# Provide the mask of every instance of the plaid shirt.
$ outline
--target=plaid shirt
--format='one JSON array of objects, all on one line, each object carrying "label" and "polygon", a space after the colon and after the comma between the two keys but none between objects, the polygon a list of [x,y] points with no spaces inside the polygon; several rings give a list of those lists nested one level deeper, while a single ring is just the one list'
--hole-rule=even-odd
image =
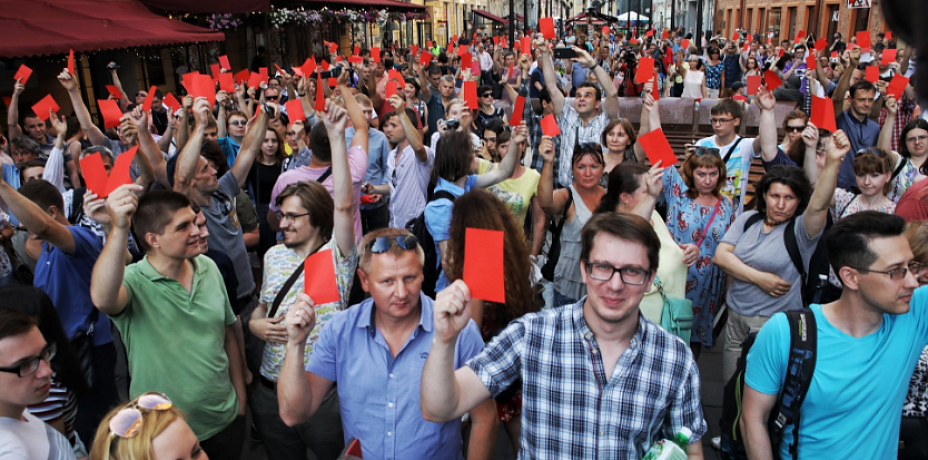
[{"label": "plaid shirt", "polygon": [[699,372],[688,345],[640,315],[637,333],[616,364],[611,378],[605,375],[600,349],[583,316],[584,298],[575,304],[552,310],[527,315],[514,321],[479,354],[468,363],[495,398],[521,377],[523,393],[522,435],[519,459],[616,459],[639,460],[653,443],[663,438],[670,438],[685,425],[693,432],[692,442],[697,442],[708,430],[701,407]]},{"label": "plaid shirt", "polygon": [[560,147],[556,150],[555,171],[557,180],[563,188],[573,184],[572,159],[575,145],[586,143],[595,143],[600,144],[603,131],[611,120],[604,110],[590,120],[589,124],[584,126],[577,111],[571,105],[565,101],[558,122],[560,132]]},{"label": "plaid shirt", "polygon": [[[898,109],[892,131],[891,149],[895,151],[899,151],[899,141],[903,128],[911,121],[916,105],[916,101],[908,97],[903,93],[898,105]],[[879,123],[881,127],[884,125],[888,112],[887,108],[883,107],[880,112]]]},{"label": "plaid shirt", "polygon": [[[539,153],[539,147],[542,139],[543,133],[540,122],[543,117],[536,114],[533,109],[528,96],[531,82],[530,79],[523,79],[519,94],[523,96],[526,100],[523,113],[523,119],[526,123],[530,133],[531,137],[533,153],[531,165],[523,165],[536,170],[540,173],[543,168],[544,162]],[[553,140],[555,152],[558,151],[560,143],[560,136],[555,136]],[[557,155],[553,165],[555,173],[557,171],[558,163]]]}]

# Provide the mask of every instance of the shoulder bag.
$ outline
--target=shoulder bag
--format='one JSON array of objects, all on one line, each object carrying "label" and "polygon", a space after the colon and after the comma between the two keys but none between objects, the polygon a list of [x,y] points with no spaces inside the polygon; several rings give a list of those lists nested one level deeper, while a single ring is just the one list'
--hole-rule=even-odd
[{"label": "shoulder bag", "polygon": [[659,277],[655,275],[654,285],[657,289],[663,301],[663,305],[660,326],[683,340],[686,344],[690,344],[690,340],[693,318],[692,303],[689,299],[683,298],[683,299],[668,297],[665,293]]}]

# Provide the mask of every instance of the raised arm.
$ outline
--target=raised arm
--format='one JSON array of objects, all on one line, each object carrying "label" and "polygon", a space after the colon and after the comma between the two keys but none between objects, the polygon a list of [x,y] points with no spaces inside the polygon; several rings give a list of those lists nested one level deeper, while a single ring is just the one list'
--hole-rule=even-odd
[{"label": "raised arm", "polygon": [[142,112],[140,107],[136,107],[133,112],[134,115],[137,110],[140,118],[138,125],[138,151],[135,158],[140,174],[135,183],[142,186],[147,191],[157,177],[159,183],[166,185],[171,183],[167,181],[166,164],[162,152],[158,147],[154,140],[149,128],[148,119],[149,114]]},{"label": "raised arm", "polygon": [[[266,134],[268,123],[268,115],[263,108],[259,107],[243,139],[241,148],[235,162],[229,171],[237,178],[239,187],[243,187],[263,142]],[[279,113],[280,107],[275,104],[267,103],[267,107],[275,112],[275,116]]]},{"label": "raised arm", "polygon": [[801,136],[805,147],[804,152],[803,170],[811,183],[816,185],[819,175],[819,169],[816,160],[816,151],[819,139],[819,129],[809,121]]},{"label": "raised arm", "polygon": [[500,162],[498,167],[488,172],[478,175],[476,179],[476,186],[484,188],[489,187],[510,178],[514,172],[516,165],[522,157],[522,152],[517,152],[518,146],[523,144],[527,136],[528,130],[524,119],[519,126],[515,128],[510,146],[511,151],[507,153],[506,157]]},{"label": "raised arm", "polygon": [[848,51],[848,56],[849,64],[844,70],[833,93],[832,98],[834,105],[834,113],[839,114],[844,111],[844,105],[846,93],[849,87],[853,72],[859,64],[860,52],[860,48],[856,48]]},{"label": "raised arm", "polygon": [[568,195],[559,191],[556,194],[554,190],[553,164],[555,153],[553,141],[551,137],[543,136],[539,148],[539,154],[543,160],[543,166],[537,190],[537,197],[539,206],[547,215],[560,216],[564,210],[567,200]]},{"label": "raised arm", "polygon": [[421,99],[426,102],[430,100],[431,96],[431,92],[430,85],[429,81],[427,77],[427,66],[422,66],[418,64],[413,64],[416,66],[420,84]]},{"label": "raised arm", "polygon": [[[75,250],[75,244],[73,236],[65,225],[60,223],[37,204],[26,198],[0,177],[0,198],[8,205],[12,215],[16,216],[25,227],[40,240],[44,240],[68,254],[73,254]],[[57,214],[62,214],[65,210],[57,209]]]},{"label": "raised arm", "polygon": [[892,146],[893,129],[898,112],[898,101],[894,98],[890,97],[885,100],[884,105],[887,110],[887,114],[880,132],[877,146],[881,149],[889,154],[892,160],[892,164],[895,166],[898,160],[898,154],[893,151]]},{"label": "raised arm", "polygon": [[584,65],[591,69],[597,77],[605,95],[605,100],[603,103],[603,109],[612,120],[619,119],[619,106],[618,91],[614,84],[613,80],[603,68],[597,64],[595,59],[586,51],[575,46],[572,48],[577,54],[577,59]]},{"label": "raised arm", "polygon": [[405,134],[410,146],[414,151],[419,162],[425,164],[428,160],[428,153],[423,143],[422,136],[419,132],[418,128],[412,122],[406,113],[404,101],[398,95],[394,95],[388,100],[398,114],[398,118],[403,126]]},{"label": "raised arm", "polygon": [[[338,78],[337,83],[340,89],[347,113],[347,117],[356,131],[350,147],[362,147],[367,153],[369,150],[369,125],[362,109],[360,105],[352,95],[349,87],[348,72],[341,72]],[[344,141],[344,128],[339,133]]]},{"label": "raised arm", "polygon": [[663,187],[663,173],[665,169],[661,167],[661,161],[658,161],[656,164],[652,165],[646,177],[647,194],[641,199],[631,211],[631,213],[642,217],[647,220],[650,220],[658,199],[661,194]]},{"label": "raised arm", "polygon": [[206,124],[208,123],[209,109],[209,103],[205,97],[200,97],[195,100],[193,110],[196,120],[196,125],[186,145],[180,152],[176,161],[176,165],[174,183],[174,190],[186,194],[192,185],[196,175],[196,171],[200,156],[200,147],[203,143]]},{"label": "raised arm", "polygon": [[826,145],[826,162],[817,182],[807,208],[803,214],[807,236],[812,237],[820,233],[825,226],[830,205],[833,199],[841,163],[852,146],[842,130],[837,130]]},{"label": "raised arm", "polygon": [[57,133],[54,147],[50,153],[43,172],[42,178],[56,187],[60,192],[64,192],[64,155],[63,148],[67,127],[64,117],[60,117],[50,111],[49,120]]},{"label": "raised arm", "polygon": [[126,110],[129,104],[129,96],[124,89],[118,76],[118,70],[116,67],[114,62],[110,62],[107,67],[110,72],[111,77],[114,85],[119,91],[122,96],[123,96],[118,102],[120,109],[124,111]]},{"label": "raised arm", "polygon": [[294,426],[310,418],[318,409],[327,392],[333,387],[333,382],[305,371],[303,358],[307,339],[315,324],[315,307],[311,298],[304,293],[299,292],[295,303],[291,306],[286,315],[287,335],[286,353],[277,384],[277,394],[279,406],[279,414],[283,422],[289,426]]},{"label": "raised arm", "polygon": [[535,45],[538,52],[538,59],[541,65],[546,88],[553,104],[553,113],[560,115],[563,109],[565,99],[563,94],[558,87],[552,59],[552,53],[543,40],[540,41],[536,40]]},{"label": "raised arm", "polygon": [[[349,164],[344,132],[346,128],[348,113],[329,99],[326,103],[326,112],[317,112],[317,115],[325,125],[331,149],[334,206],[335,210],[334,219],[334,229],[336,242],[342,254],[350,254],[355,246],[356,238],[354,231],[354,189]],[[354,99],[347,91],[347,81],[343,88],[346,94],[345,101]],[[360,107],[356,108],[360,113]]]},{"label": "raised arm", "polygon": [[19,121],[18,105],[20,96],[24,90],[24,86],[18,78],[14,84],[14,89],[8,111],[7,123],[9,127],[8,132],[9,141],[22,136],[23,134]]},{"label": "raised arm", "polygon": [[[128,292],[122,283],[124,278],[126,262],[125,256],[132,216],[137,211],[138,199],[134,192],[140,191],[141,187],[137,185],[123,185],[110,194],[107,200],[112,226],[105,245],[93,268],[91,283],[91,298],[95,306],[103,313],[109,315],[117,315],[125,309],[128,303]],[[146,235],[140,235],[143,239]]]},{"label": "raised arm", "polygon": [[67,91],[78,121],[90,140],[91,144],[98,146],[104,145],[106,138],[102,131],[93,123],[89,112],[80,95],[76,78],[70,74],[66,69],[59,74],[58,79],[61,84]]},{"label": "raised arm", "polygon": [[771,162],[776,157],[778,148],[777,143],[777,130],[774,110],[776,101],[771,91],[764,87],[758,90],[755,101],[761,111],[758,137],[753,142],[753,151],[761,151],[762,157],[764,161]]}]

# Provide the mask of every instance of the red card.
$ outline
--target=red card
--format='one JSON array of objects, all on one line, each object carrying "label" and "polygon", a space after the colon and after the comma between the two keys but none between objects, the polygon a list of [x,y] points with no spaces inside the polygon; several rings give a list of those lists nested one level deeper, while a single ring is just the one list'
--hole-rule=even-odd
[{"label": "red card", "polygon": [[302,67],[302,71],[305,77],[309,77],[316,71],[317,65],[314,56],[306,60]]},{"label": "red card", "polygon": [[561,134],[556,120],[553,114],[549,114],[543,118],[540,122],[543,132],[545,136],[553,137],[557,136]]},{"label": "red card", "polygon": [[313,301],[316,305],[320,305],[340,301],[340,296],[336,281],[334,264],[331,248],[318,252],[310,256],[305,260],[304,269],[304,290],[307,295],[311,297]]},{"label": "red card", "polygon": [[336,43],[330,43],[329,46],[330,53],[334,54],[335,53],[337,52],[338,48],[338,44]]},{"label": "red card", "polygon": [[887,41],[891,40],[892,36],[892,32],[890,31],[886,31],[885,34],[885,38]]},{"label": "red card", "polygon": [[876,66],[867,66],[865,72],[865,79],[870,82],[874,83],[879,80],[879,68]]},{"label": "red card", "polygon": [[518,126],[522,121],[524,110],[525,98],[519,94],[516,99],[513,110],[512,115],[509,122],[510,126]]},{"label": "red card", "polygon": [[248,69],[243,69],[243,70],[239,72],[234,75],[234,82],[238,84],[241,84],[248,81],[250,77],[250,73]]},{"label": "red card", "polygon": [[47,120],[49,117],[49,109],[57,113],[60,109],[59,105],[54,100],[51,95],[47,95],[47,96],[31,107],[35,115],[43,121]]},{"label": "red card", "polygon": [[69,52],[68,62],[67,66],[69,74],[73,75],[75,69],[74,52],[72,48]]},{"label": "red card", "polygon": [[143,103],[143,111],[148,112],[150,111],[153,103],[153,99],[155,91],[157,90],[157,86],[153,85],[148,91],[147,95]]},{"label": "red card", "polygon": [[252,72],[251,72],[247,82],[248,87],[257,89],[260,86],[261,80],[260,74]]},{"label": "red card", "polygon": [[602,34],[604,37],[610,35],[610,30],[608,26],[603,26],[602,30]]},{"label": "red card", "polygon": [[260,67],[259,70],[258,74],[260,79],[260,82],[265,84],[266,85],[267,85],[268,79],[268,68],[264,67]]},{"label": "red card", "polygon": [[360,51],[360,46],[356,45],[353,48],[353,55],[359,55]]},{"label": "red card", "polygon": [[381,61],[381,51],[379,47],[373,47],[370,49],[372,60],[373,58],[373,62],[378,63],[382,62]]},{"label": "red card", "polygon": [[747,97],[740,95],[733,95],[732,98],[734,100],[742,101],[747,102]]},{"label": "red card", "polygon": [[750,43],[746,42],[745,42],[742,48],[745,52],[749,51],[750,47]]},{"label": "red card", "polygon": [[468,53],[468,49],[467,45],[459,45],[457,50],[457,54],[460,56],[462,56],[466,53]]},{"label": "red card", "polygon": [[390,99],[393,96],[397,95],[398,83],[393,80],[388,80],[386,84],[385,95],[386,99]]},{"label": "red card", "polygon": [[820,52],[828,46],[828,41],[823,38],[819,38],[814,44],[814,48],[818,51]]},{"label": "red card", "polygon": [[355,55],[348,58],[348,62],[354,64],[359,64],[363,63],[363,58],[359,56]]},{"label": "red card", "polygon": [[120,126],[120,119],[123,115],[116,100],[106,99],[98,99],[98,103],[101,114],[104,120],[105,128],[114,128]]},{"label": "red card", "polygon": [[222,68],[223,69],[231,71],[231,66],[227,55],[223,55],[218,58],[220,64]]},{"label": "red card", "polygon": [[169,107],[172,113],[176,112],[183,106],[176,98],[172,93],[167,93],[162,101],[167,107]]},{"label": "red card", "polygon": [[327,85],[331,88],[333,88],[337,86],[337,78],[333,77],[329,77],[327,80]]},{"label": "red card", "polygon": [[651,96],[654,101],[658,101],[660,98],[659,84],[658,83],[655,79],[652,79]]},{"label": "red card", "polygon": [[552,39],[556,38],[554,27],[553,17],[545,17],[539,19],[539,27],[541,32],[545,39]]},{"label": "red card", "polygon": [[524,54],[531,55],[531,38],[527,36],[521,39],[521,53]]},{"label": "red card", "polygon": [[211,74],[214,78],[218,80],[219,76],[222,72],[221,73],[221,68],[219,64],[211,64],[210,69],[211,67]]},{"label": "red card", "polygon": [[782,57],[785,53],[785,50],[781,48],[778,52],[778,57]]},{"label": "red card", "polygon": [[797,32],[795,39],[795,41],[798,41],[803,38],[806,37],[806,32],[803,30],[801,30]]},{"label": "red card", "polygon": [[636,45],[638,44],[638,40],[634,37],[633,36],[630,40],[630,44],[632,45]]},{"label": "red card", "polygon": [[810,122],[818,128],[827,130],[834,133],[837,130],[833,105],[833,101],[829,97],[821,98],[816,96],[812,96]]},{"label": "red card", "polygon": [[639,137],[638,140],[649,159],[652,165],[657,163],[658,161],[662,161],[661,167],[673,166],[678,160],[671,147],[661,128],[657,129]]},{"label": "red card", "polygon": [[414,44],[414,45],[411,46],[411,52],[414,57],[418,52],[419,50],[419,46]]},{"label": "red card", "polygon": [[215,106],[216,94],[215,83],[209,75],[199,75],[195,77],[194,76],[193,89],[190,94],[195,98],[200,97],[205,97],[209,103],[210,107]]},{"label": "red card", "polygon": [[30,68],[23,64],[20,67],[14,76],[14,80],[19,79],[21,84],[25,85],[27,81],[33,72]]},{"label": "red card", "polygon": [[425,67],[429,65],[433,57],[432,53],[427,52],[423,52],[420,57],[419,62],[420,66]]},{"label": "red card", "polygon": [[299,99],[291,99],[286,102],[285,105],[288,119],[291,123],[297,121],[302,121],[306,119],[301,100]]},{"label": "red card", "polygon": [[863,31],[859,31],[856,35],[857,39],[857,44],[861,49],[862,52],[866,52],[870,51],[871,47],[870,32],[868,29]]},{"label": "red card", "polygon": [[897,49],[884,49],[881,56],[881,65],[888,65],[895,61],[897,53]]},{"label": "red card", "polygon": [[317,73],[317,79],[314,110],[324,112],[325,110],[325,102],[324,89],[321,82],[321,73]]},{"label": "red card", "polygon": [[330,65],[324,58],[320,64],[322,71],[328,71],[330,67]]},{"label": "red card", "polygon": [[284,73],[284,71],[275,63],[274,65],[277,71],[278,76],[279,75],[283,75]]},{"label": "red card", "polygon": [[654,59],[646,57],[644,58],[640,58],[638,64],[636,71],[635,78],[635,83],[637,84],[646,83],[653,78],[654,66]]},{"label": "red card", "polygon": [[508,78],[511,79],[513,78],[514,72],[514,58],[513,60],[510,64],[508,71]]},{"label": "red card", "polygon": [[506,301],[505,294],[504,259],[504,235],[503,231],[472,228],[466,228],[465,235],[465,246],[463,278],[469,289],[472,297],[488,301],[504,303]]},{"label": "red card", "polygon": [[906,87],[909,82],[909,78],[899,74],[895,74],[892,79],[889,83],[886,90],[887,96],[893,97],[898,100],[903,94]]},{"label": "red card", "polygon": [[764,79],[768,90],[771,91],[782,85],[782,80],[778,77],[776,73],[771,70],[767,70],[764,74]]},{"label": "red card", "polygon": [[461,58],[461,68],[464,69],[471,69],[472,67],[471,65],[473,61],[472,62],[472,57],[471,53],[467,52],[460,56]]},{"label": "red card", "polygon": [[193,92],[191,87],[195,76],[199,75],[199,71],[194,71],[185,74],[181,76],[181,83],[187,91],[189,93]]},{"label": "red card", "polygon": [[398,88],[403,89],[405,88],[406,84],[405,80],[400,72],[394,69],[390,69],[388,72],[388,78],[396,80],[398,84]]},{"label": "red card", "polygon": [[132,183],[130,175],[130,167],[137,151],[137,145],[117,157],[116,161],[110,174],[107,175],[100,153],[95,153],[80,159],[81,173],[85,180],[88,189],[103,198],[107,197],[110,194],[119,186]]},{"label": "red card", "polygon": [[669,37],[669,30],[665,29],[662,34],[662,40],[664,39],[668,39]]},{"label": "red card", "polygon": [[493,41],[495,45],[499,45],[499,36],[493,36]]},{"label": "red card", "polygon": [[221,73],[218,78],[219,82],[219,86],[221,90],[225,91],[231,95],[234,95],[235,91],[234,78],[232,74],[228,73]]},{"label": "red card", "polygon": [[481,73],[480,62],[475,60],[471,62],[471,67],[472,75],[480,75]]},{"label": "red card", "polygon": [[805,61],[808,69],[811,70],[815,70],[817,67],[817,59],[813,56],[811,55],[807,57]]},{"label": "red card", "polygon": [[465,104],[468,108],[473,109],[480,109],[479,102],[477,92],[477,88],[476,81],[468,80],[469,81],[464,81],[462,87]]},{"label": "red card", "polygon": [[429,40],[427,42],[427,47],[431,49],[433,46],[433,41]]},{"label": "red card", "polygon": [[647,31],[646,34],[647,37],[653,37],[654,33],[653,29]]},{"label": "red card", "polygon": [[681,42],[681,47],[688,50],[690,43],[688,39],[683,39]]},{"label": "red card", "polygon": [[119,87],[117,87],[113,85],[105,85],[106,88],[109,94],[115,99],[121,99],[122,95],[118,88]]}]

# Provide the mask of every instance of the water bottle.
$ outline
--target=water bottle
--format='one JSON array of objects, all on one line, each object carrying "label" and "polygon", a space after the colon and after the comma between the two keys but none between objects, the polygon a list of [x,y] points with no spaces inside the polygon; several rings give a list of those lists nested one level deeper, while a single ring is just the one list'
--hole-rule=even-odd
[{"label": "water bottle", "polygon": [[687,446],[692,435],[691,430],[686,427],[682,427],[673,440],[664,439],[655,443],[646,453],[642,460],[687,460]]}]

